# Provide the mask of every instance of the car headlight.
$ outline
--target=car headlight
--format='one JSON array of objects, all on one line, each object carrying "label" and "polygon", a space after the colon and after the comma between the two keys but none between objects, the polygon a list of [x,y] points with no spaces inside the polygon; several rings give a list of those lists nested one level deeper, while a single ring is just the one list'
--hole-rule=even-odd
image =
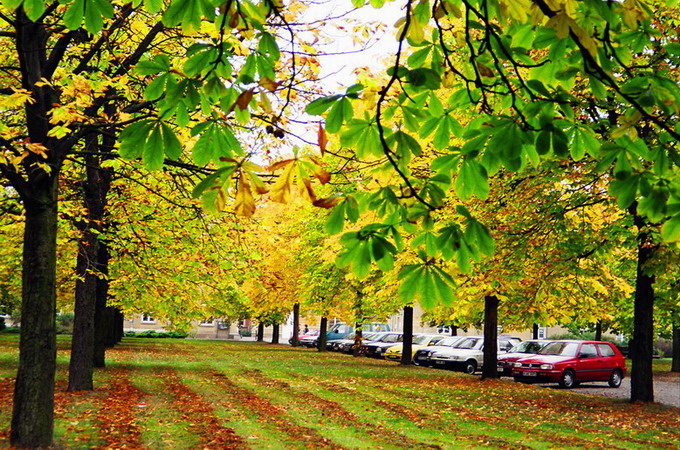
[{"label": "car headlight", "polygon": [[516,363],[513,363],[513,367],[518,368],[522,367],[522,363],[518,362],[514,362]]},{"label": "car headlight", "polygon": [[554,367],[553,366],[552,364],[541,364],[540,367],[540,369],[545,370],[550,370]]}]

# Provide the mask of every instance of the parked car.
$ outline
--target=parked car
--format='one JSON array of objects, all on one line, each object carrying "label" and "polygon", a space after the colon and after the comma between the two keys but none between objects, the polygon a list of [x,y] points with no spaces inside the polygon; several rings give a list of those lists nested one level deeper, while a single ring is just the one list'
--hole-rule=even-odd
[{"label": "parked car", "polygon": [[[345,339],[349,335],[355,333],[355,327],[341,322],[335,324],[327,331],[326,336],[327,348],[329,348],[329,342],[341,339]],[[372,322],[370,323],[366,323],[362,325],[362,330],[364,333],[369,332],[373,332],[390,331],[390,328],[388,324],[376,322]],[[318,340],[314,343],[314,347],[318,346]]]},{"label": "parked car", "polygon": [[[439,350],[433,353],[430,358],[434,366],[438,367],[461,370],[469,374],[474,374],[483,364],[483,360],[484,336],[472,336],[467,337],[451,347]],[[498,352],[506,352],[515,345],[522,341],[521,339],[509,336],[502,336],[498,338]]]},{"label": "parked car", "polygon": [[[298,341],[301,346],[313,347],[315,342],[317,338],[318,340],[319,330],[311,330],[306,334],[298,336]],[[289,344],[293,344],[293,336],[289,340]]]},{"label": "parked car", "polygon": [[512,370],[514,362],[529,355],[535,354],[546,345],[552,341],[545,340],[526,340],[521,342],[509,350],[507,353],[499,354],[497,361],[498,372],[500,376],[512,376]]},{"label": "parked car", "polygon": [[[346,353],[351,353],[355,344],[355,338],[356,334],[352,333],[345,338],[332,341],[327,344],[327,348],[330,350],[335,351]],[[379,336],[387,332],[378,333],[370,332],[368,333],[362,333],[362,343],[366,342],[370,342],[374,340]]]},{"label": "parked car", "polygon": [[383,358],[385,351],[396,343],[403,341],[403,333],[399,332],[389,332],[381,335],[372,341],[362,343],[362,350],[365,355],[369,357]]},{"label": "parked car", "polygon": [[451,336],[443,339],[433,346],[430,346],[416,350],[416,351],[413,357],[413,361],[414,365],[427,366],[432,366],[431,357],[432,354],[441,349],[444,349],[452,346],[459,342],[465,338],[464,336]]},{"label": "parked car", "polygon": [[566,340],[564,341],[553,341],[541,349],[538,354],[517,360],[514,364],[512,374],[516,381],[534,383],[557,383],[563,388],[571,388],[583,382],[596,381],[607,381],[611,387],[619,387],[626,373],[625,359],[617,347],[609,342]]},{"label": "parked car", "polygon": [[[412,351],[411,357],[413,359],[417,350],[430,346],[434,346],[447,337],[448,336],[433,334],[418,334],[413,336]],[[401,361],[402,355],[403,343],[399,343],[387,349],[384,354],[386,360]]]}]

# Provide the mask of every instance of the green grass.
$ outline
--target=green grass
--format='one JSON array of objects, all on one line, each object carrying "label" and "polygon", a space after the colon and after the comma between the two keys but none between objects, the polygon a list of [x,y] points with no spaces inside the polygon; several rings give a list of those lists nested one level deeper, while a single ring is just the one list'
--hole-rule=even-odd
[{"label": "green grass", "polygon": [[[390,362],[260,343],[149,339],[128,339],[107,354],[107,368],[96,371],[94,393],[66,393],[69,337],[59,337],[55,426],[55,445],[60,448],[124,447],[135,448],[319,448],[447,448],[516,447],[542,449],[605,446],[615,448],[652,448],[675,447],[680,440],[680,410],[658,405],[632,405],[624,401],[585,396],[576,392],[492,380],[484,382],[464,374],[418,367],[403,367]],[[6,439],[11,413],[11,382],[17,369],[17,335],[0,335],[0,389],[0,446],[9,447]],[[655,371],[667,370],[670,362],[655,360]]]}]

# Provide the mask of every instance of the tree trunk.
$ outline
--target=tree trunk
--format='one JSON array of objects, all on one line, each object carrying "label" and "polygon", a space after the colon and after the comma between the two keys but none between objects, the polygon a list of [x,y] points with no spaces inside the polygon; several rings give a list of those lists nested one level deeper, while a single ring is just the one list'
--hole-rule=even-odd
[{"label": "tree trunk", "polygon": [[494,295],[487,295],[485,299],[484,326],[484,342],[483,355],[482,380],[492,378],[498,378],[497,362],[498,344],[498,330],[497,326],[498,322],[498,307],[499,299]]},{"label": "tree trunk", "polygon": [[120,343],[124,335],[124,315],[120,309],[115,308],[114,318],[115,322],[115,333],[116,343]]},{"label": "tree trunk", "polygon": [[264,327],[265,329],[264,323],[260,321],[258,324],[257,333],[257,342],[263,342],[264,338]]},{"label": "tree trunk", "polygon": [[[71,356],[69,368],[69,391],[92,390],[95,358],[95,318],[98,301],[98,282],[101,278],[101,260],[99,236],[101,235],[106,205],[106,199],[110,184],[110,178],[102,169],[99,154],[99,138],[97,134],[89,134],[86,139],[86,149],[89,153],[86,157],[86,178],[82,184],[82,196],[87,216],[78,223],[82,234],[79,242],[76,272],[77,277],[75,293],[75,314]],[[105,307],[106,299],[99,300],[100,307]]]},{"label": "tree trunk", "polygon": [[319,332],[317,342],[318,352],[324,352],[328,349],[326,348],[327,342],[327,317],[323,316],[320,321]]},{"label": "tree trunk", "polygon": [[602,339],[602,320],[598,320],[596,323],[595,338],[596,341],[601,341]]},{"label": "tree trunk", "polygon": [[453,325],[451,327],[451,336],[457,336],[457,333],[458,327]]},{"label": "tree trunk", "polygon": [[413,306],[404,306],[403,329],[403,339],[401,363],[403,365],[412,365],[413,332]]},{"label": "tree trunk", "polygon": [[[100,368],[105,367],[105,351],[109,339],[108,337],[113,330],[113,313],[112,308],[106,306],[107,302],[109,285],[108,278],[108,265],[109,257],[108,244],[104,241],[100,241],[97,255],[98,269],[102,276],[98,277],[96,287],[95,322],[95,343],[93,359],[94,367]],[[115,345],[114,341],[111,346]]]},{"label": "tree trunk", "polygon": [[352,349],[352,353],[354,357],[360,356],[363,337],[362,326],[361,328],[361,323],[355,323],[355,342]]},{"label": "tree trunk", "polygon": [[674,324],[673,329],[672,352],[672,359],[671,372],[680,372],[680,327],[678,324]]},{"label": "tree trunk", "polygon": [[97,277],[95,273],[95,262],[97,258],[97,250],[98,244],[96,235],[90,230],[84,230],[78,246],[78,250],[76,270],[77,280],[76,279],[73,334],[71,348],[68,391],[93,390],[94,348],[95,344],[94,325],[96,302],[96,295]]},{"label": "tree trunk", "polygon": [[300,314],[300,304],[295,302],[293,309],[293,333],[292,338],[291,345],[296,347],[300,345],[299,339],[300,327],[299,328],[300,320],[299,316]]},{"label": "tree trunk", "polygon": [[532,329],[532,338],[534,339],[538,339],[539,333],[539,324],[534,323]]},{"label": "tree trunk", "polygon": [[25,223],[23,251],[21,326],[19,368],[15,384],[13,413],[11,425],[10,442],[12,446],[33,448],[50,446],[52,442],[53,424],[54,386],[56,363],[56,245],[57,223],[57,182],[54,176],[44,176],[40,187],[34,190],[32,197],[23,198],[25,210]]},{"label": "tree trunk", "polygon": [[280,325],[278,324],[274,324],[273,326],[272,339],[271,343],[274,344],[279,344],[280,338],[279,336],[280,332]]},{"label": "tree trunk", "polygon": [[[634,222],[638,229],[637,243],[638,251],[636,285],[634,305],[634,326],[632,348],[631,387],[631,401],[653,402],[654,398],[652,362],[653,360],[653,325],[654,287],[655,277],[646,272],[647,263],[652,259],[657,247],[653,242],[653,238],[645,230],[646,224],[643,218],[634,213]],[[636,211],[634,205],[631,210]]]}]

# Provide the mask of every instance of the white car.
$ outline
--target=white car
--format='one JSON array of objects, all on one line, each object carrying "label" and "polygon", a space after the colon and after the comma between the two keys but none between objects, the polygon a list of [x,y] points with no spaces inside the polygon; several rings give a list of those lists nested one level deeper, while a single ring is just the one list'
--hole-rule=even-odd
[{"label": "white car", "polygon": [[416,350],[413,359],[414,365],[425,366],[432,366],[431,356],[439,350],[450,348],[465,338],[461,336],[449,336],[451,337],[446,337],[433,346],[429,346]]},{"label": "white car", "polygon": [[[450,348],[445,348],[435,351],[430,357],[431,365],[435,367],[449,368],[454,369],[461,370],[469,374],[474,374],[483,364],[484,336],[471,336],[463,339]],[[498,350],[499,354],[506,352],[515,345],[522,341],[521,339],[507,336],[498,337]]]}]

